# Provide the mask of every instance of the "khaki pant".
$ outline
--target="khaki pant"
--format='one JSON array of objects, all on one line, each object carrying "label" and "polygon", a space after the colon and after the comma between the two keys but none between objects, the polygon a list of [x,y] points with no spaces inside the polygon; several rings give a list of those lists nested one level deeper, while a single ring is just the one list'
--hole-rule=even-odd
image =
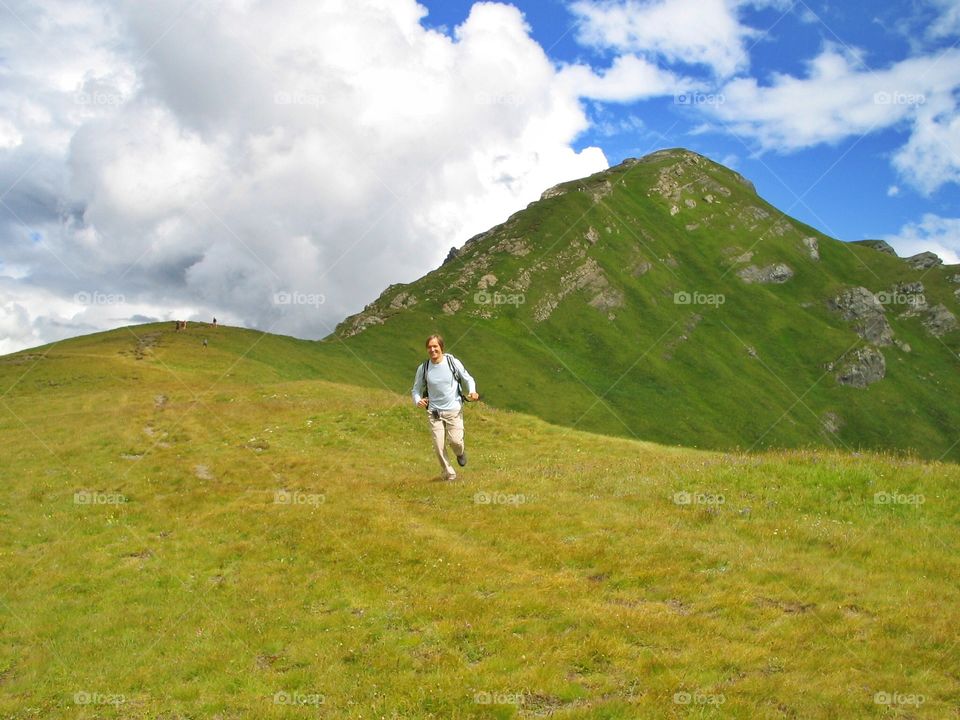
[{"label": "khaki pant", "polygon": [[456,471],[446,457],[445,446],[447,441],[456,456],[464,453],[464,434],[463,413],[462,408],[458,411],[439,411],[439,419],[434,419],[432,413],[428,413],[429,423],[433,438],[434,448],[440,464],[442,475],[448,480],[456,479]]}]

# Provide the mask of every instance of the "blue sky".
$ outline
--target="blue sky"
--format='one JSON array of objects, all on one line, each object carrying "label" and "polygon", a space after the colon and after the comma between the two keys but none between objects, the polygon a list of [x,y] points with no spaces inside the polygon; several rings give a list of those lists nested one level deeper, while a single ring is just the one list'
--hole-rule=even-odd
[{"label": "blue sky", "polygon": [[730,166],[753,181],[761,195],[784,211],[838,239],[886,238],[904,257],[929,248],[955,264],[960,247],[960,1],[920,0],[874,3],[771,0],[524,0],[500,3],[453,0],[216,0],[4,0],[0,13],[0,354],[87,332],[151,320],[211,320],[310,338],[322,337],[392,284],[414,281],[439,264],[450,250],[536,200],[545,188],[666,147],[687,147]]},{"label": "blue sky", "polygon": [[[595,124],[576,139],[575,147],[600,146],[611,164],[664,147],[682,146],[734,167],[753,181],[766,200],[829,235],[848,240],[897,236],[904,226],[918,222],[925,213],[953,219],[960,213],[960,192],[956,180],[936,185],[935,189],[914,187],[893,168],[891,157],[910,140],[911,129],[907,120],[866,132],[855,128],[841,138],[796,149],[764,148],[747,134],[734,132],[723,124],[713,123],[690,105],[678,105],[673,95],[632,102],[592,102],[588,111]],[[745,43],[750,62],[733,76],[754,78],[761,84],[769,83],[776,74],[805,78],[810,62],[830,46],[858,56],[853,68],[862,72],[884,71],[911,57],[934,58],[958,46],[957,22],[952,31],[930,38],[929,29],[960,3],[928,3],[899,0],[891,2],[809,2],[772,3],[765,7],[746,5],[731,11],[743,25],[757,33]],[[618,49],[592,46],[578,40],[585,16],[572,11],[572,3],[555,0],[519,0],[511,3],[522,11],[532,36],[555,63],[582,63],[600,69],[610,66]],[[455,0],[423,1],[429,12],[423,24],[449,33],[467,18],[473,2]],[[653,51],[645,55],[662,68],[669,68],[702,81],[704,94],[722,95],[728,77],[718,77],[708,65],[670,61]],[[923,84],[891,86],[890,92],[924,94]],[[668,6],[669,2],[606,3],[592,3],[598,6]],[[945,237],[954,253],[960,251],[960,236]],[[944,153],[958,152],[958,145],[941,148]],[[722,3],[732,9],[737,3]]]}]

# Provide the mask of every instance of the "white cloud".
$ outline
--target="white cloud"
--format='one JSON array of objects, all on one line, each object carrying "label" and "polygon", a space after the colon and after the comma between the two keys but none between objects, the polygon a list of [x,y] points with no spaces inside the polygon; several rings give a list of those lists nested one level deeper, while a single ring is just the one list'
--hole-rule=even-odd
[{"label": "white cloud", "polygon": [[931,0],[932,5],[942,12],[930,26],[928,30],[928,35],[934,38],[942,38],[960,35],[960,4],[955,0]]},{"label": "white cloud", "polygon": [[616,58],[610,68],[600,74],[585,65],[569,65],[562,73],[562,79],[569,83],[572,91],[575,95],[600,101],[624,103],[634,102],[656,96],[672,95],[700,84],[695,81],[679,77],[639,57],[632,55],[624,55]]},{"label": "white cloud", "polygon": [[948,182],[960,183],[960,114],[952,97],[946,95],[935,98],[929,103],[919,108],[910,139],[894,156],[894,165],[907,181],[928,195]]},{"label": "white cloud", "polygon": [[941,257],[946,264],[960,264],[960,218],[945,218],[930,213],[924,214],[920,222],[905,224],[897,234],[883,238],[894,247],[900,257],[906,257],[925,251],[932,251]]},{"label": "white cloud", "polygon": [[899,186],[895,185],[890,185],[887,190],[887,197],[895,197],[900,194],[900,190]]},{"label": "white cloud", "polygon": [[[14,4],[32,32],[0,31],[0,53],[14,58],[0,102],[5,121],[0,138],[20,138],[2,178],[18,185],[5,200],[21,219],[3,226],[3,263],[26,270],[24,277],[5,279],[3,324],[8,336],[25,345],[99,327],[136,315],[164,318],[192,315],[310,337],[324,336],[346,313],[357,311],[390,283],[413,280],[440,263],[448,250],[537,198],[544,188],[606,168],[607,160],[598,148],[573,151],[571,142],[589,125],[577,93],[616,94],[662,91],[673,77],[639,61],[622,60],[601,77],[575,68],[558,70],[531,36],[520,12],[507,4],[478,3],[452,37],[422,27],[424,9],[411,0],[260,3],[124,2],[48,5]],[[322,295],[325,302],[308,307],[278,306],[272,300],[279,290]],[[78,291],[124,297],[123,304],[78,309],[69,304]]]},{"label": "white cloud", "polygon": [[[597,0],[576,0],[569,8],[579,18],[578,39],[582,44],[603,49],[612,49],[620,53],[639,53],[659,57],[670,63],[683,63],[705,65],[718,76],[727,77],[749,66],[749,55],[746,43],[760,33],[740,23],[738,9],[746,3],[741,0],[621,0],[617,2],[601,2]],[[778,3],[748,3],[765,5]]]},{"label": "white cloud", "polygon": [[915,119],[924,106],[948,96],[960,83],[960,52],[951,50],[938,57],[914,58],[902,61],[885,70],[873,71],[862,68],[855,57],[834,47],[828,47],[810,63],[805,79],[777,73],[769,85],[761,86],[754,78],[739,78],[731,81],[722,90],[723,102],[703,107],[736,133],[756,139],[764,149],[790,151],[823,143],[833,143],[855,135],[867,134]]}]

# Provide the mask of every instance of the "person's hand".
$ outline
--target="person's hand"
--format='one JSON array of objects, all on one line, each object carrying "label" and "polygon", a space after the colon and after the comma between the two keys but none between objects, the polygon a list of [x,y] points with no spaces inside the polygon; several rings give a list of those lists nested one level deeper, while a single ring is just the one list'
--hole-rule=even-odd
[{"label": "person's hand", "polygon": [[417,403],[418,407],[425,408],[427,407],[429,403],[429,399],[427,398],[421,398],[421,400]]},{"label": "person's hand", "polygon": [[471,393],[467,396],[470,401],[475,401],[479,400],[479,394],[476,392],[472,392],[474,393]]}]

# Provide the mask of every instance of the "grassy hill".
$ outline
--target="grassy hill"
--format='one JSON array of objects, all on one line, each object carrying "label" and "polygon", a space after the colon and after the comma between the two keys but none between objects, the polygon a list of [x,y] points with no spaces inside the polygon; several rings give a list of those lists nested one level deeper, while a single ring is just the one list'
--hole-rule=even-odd
[{"label": "grassy hill", "polygon": [[[958,467],[907,457],[814,450],[746,453],[707,452],[591,434],[480,403],[466,410],[470,463],[457,483],[437,483],[424,420],[401,391],[334,382],[360,369],[372,386],[390,375],[361,344],[313,343],[225,327],[174,333],[166,324],[120,329],[0,358],[0,429],[4,460],[0,498],[0,718],[762,718],[957,717],[960,701],[956,628],[960,625]],[[519,383],[509,371],[465,352],[492,393]],[[507,339],[485,351],[508,352]]]},{"label": "grassy hill", "polygon": [[[957,430],[960,425],[960,376],[957,372],[960,341],[956,316],[960,311],[960,267],[918,267],[876,248],[832,239],[771,207],[741,176],[692,152],[662,151],[547,191],[543,199],[467,243],[454,258],[414,283],[390,287],[361,313],[344,321],[323,348],[330,358],[363,358],[372,370],[361,373],[372,386],[406,387],[427,332],[441,331],[453,352],[464,359],[492,404],[535,415],[569,427],[665,443],[730,450],[784,447],[831,447],[850,451],[869,448],[914,452],[931,459],[960,459]],[[858,352],[882,356],[885,377],[863,388],[844,385],[840,378],[857,362]],[[864,288],[881,319],[849,320],[834,303],[855,288]],[[875,321],[890,326],[886,341],[864,336],[864,327]],[[933,321],[938,312],[949,321],[938,329]]]}]

